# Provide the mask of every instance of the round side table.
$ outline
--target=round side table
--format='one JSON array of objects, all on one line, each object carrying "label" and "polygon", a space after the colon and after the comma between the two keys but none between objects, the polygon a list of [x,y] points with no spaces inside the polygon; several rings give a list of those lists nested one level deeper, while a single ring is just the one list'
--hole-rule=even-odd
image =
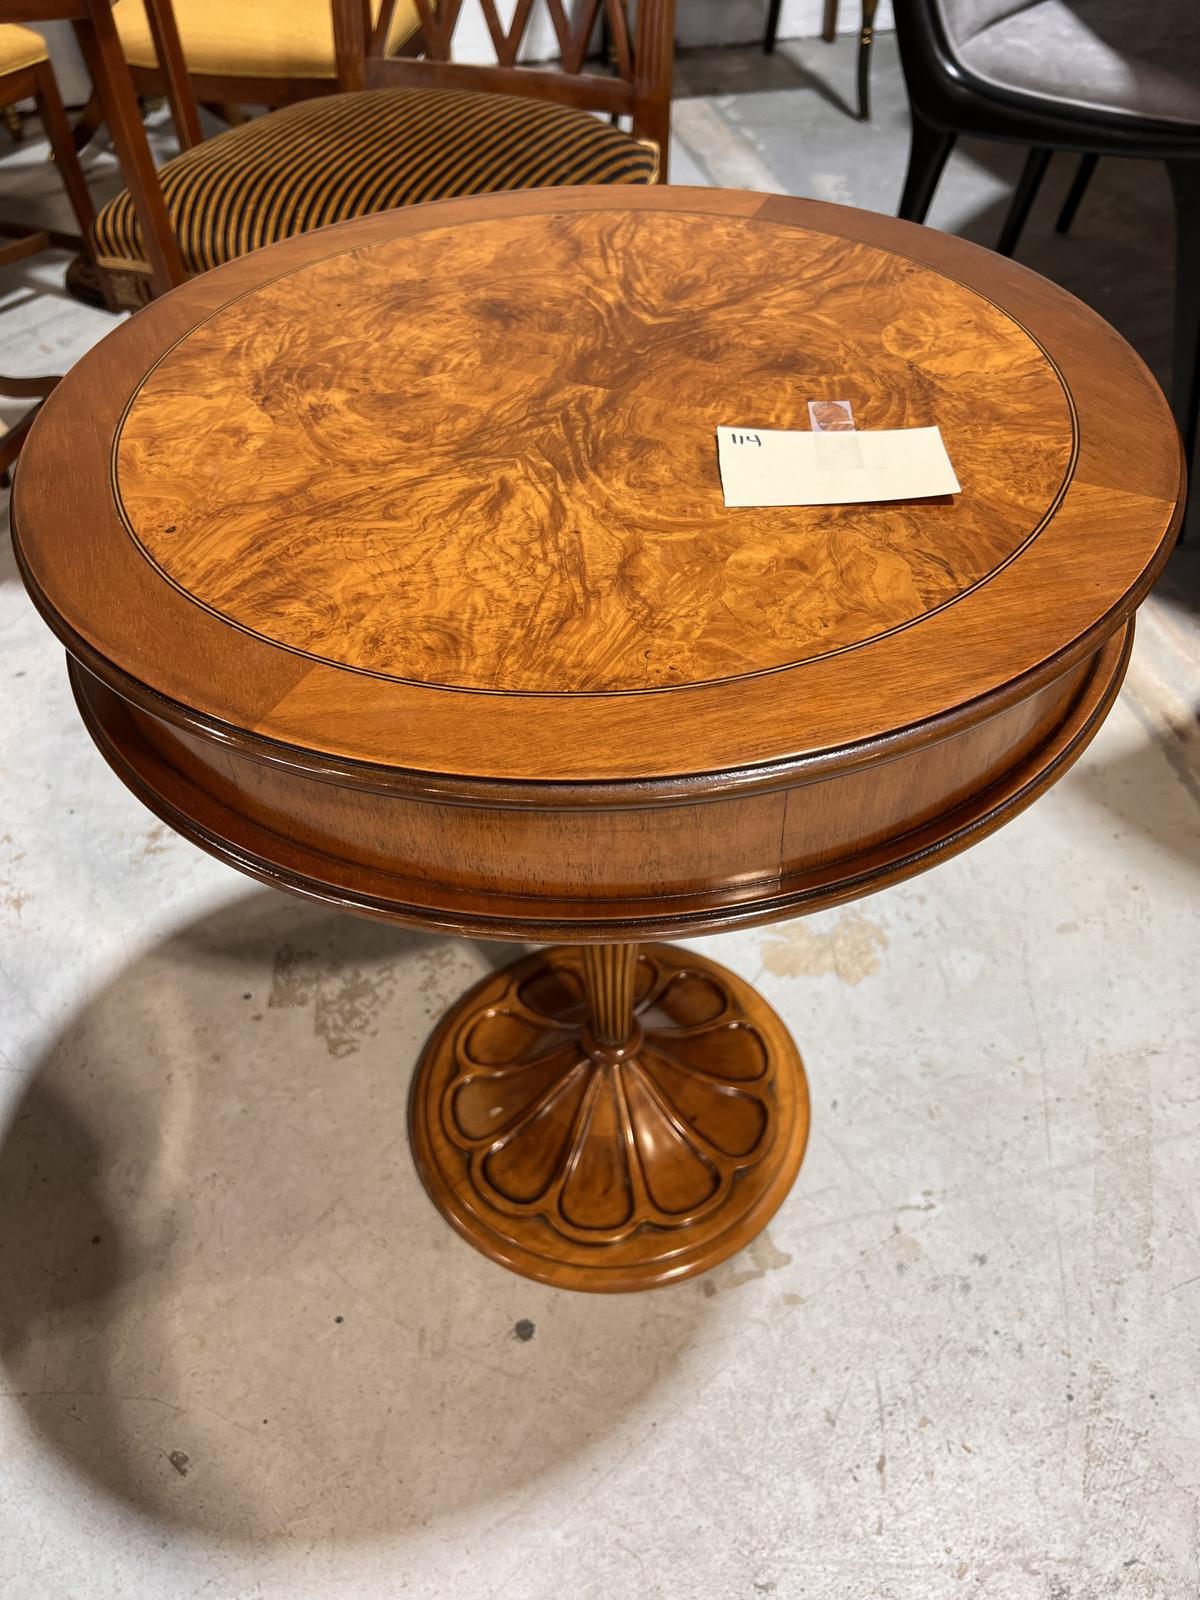
[{"label": "round side table", "polygon": [[[467,1240],[519,1273],[577,1289],[639,1289],[701,1272],[752,1239],[787,1193],[803,1156],[809,1114],[802,1060],[783,1026],[756,991],[709,959],[653,940],[774,920],[861,895],[924,869],[987,834],[1051,785],[1088,743],[1119,691],[1138,605],[1172,544],[1182,501],[1182,451],[1163,395],[1127,344],[1086,307],[1030,272],[954,238],[872,214],[799,200],[715,191],[579,189],[468,199],[392,212],[288,241],[196,279],[137,315],[82,360],[47,403],[23,452],[15,495],[15,539],[29,592],[65,646],[82,719],[117,774],[161,818],[212,853],[268,883],[369,915],[446,932],[552,943],[487,978],[451,1008],[428,1043],[412,1083],[410,1138],[429,1195]],[[717,473],[716,425],[806,428],[808,400],[850,399],[860,429],[939,425],[963,491],[945,499],[818,508],[726,510]]]}]

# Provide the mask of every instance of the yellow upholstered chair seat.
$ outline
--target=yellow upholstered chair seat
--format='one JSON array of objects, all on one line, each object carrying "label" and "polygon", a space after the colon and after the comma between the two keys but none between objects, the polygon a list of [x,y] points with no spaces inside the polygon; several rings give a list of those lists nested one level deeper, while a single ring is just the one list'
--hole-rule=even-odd
[{"label": "yellow upholstered chair seat", "polygon": [[[173,8],[189,72],[198,75],[275,79],[336,78],[331,0],[174,0]],[[131,66],[152,69],[158,65],[143,0],[120,0],[113,11],[125,56]],[[391,26],[388,48],[390,53],[415,32],[419,21],[414,0],[398,0]],[[378,17],[379,0],[375,0],[374,13]]]},{"label": "yellow upholstered chair seat", "polygon": [[[647,184],[657,179],[658,151],[601,119],[572,108],[515,96],[429,89],[399,89],[322,96],[276,111],[197,145],[161,168],[158,176],[186,269],[198,273],[275,241],[345,219],[419,202],[467,194],[573,184]],[[144,271],[141,236],[128,191],[107,204],[98,217],[93,234],[99,266]]]},{"label": "yellow upholstered chair seat", "polygon": [[0,28],[0,76],[25,69],[49,59],[46,44],[41,35],[30,29],[12,24],[2,24]]}]

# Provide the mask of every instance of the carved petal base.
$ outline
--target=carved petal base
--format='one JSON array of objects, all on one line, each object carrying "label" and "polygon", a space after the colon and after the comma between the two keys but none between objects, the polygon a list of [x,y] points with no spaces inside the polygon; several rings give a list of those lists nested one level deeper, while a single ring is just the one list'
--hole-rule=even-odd
[{"label": "carved petal base", "polygon": [[605,1047],[589,1031],[580,949],[561,945],[524,957],[478,984],[445,1015],[421,1056],[410,1100],[410,1131],[417,1167],[435,1204],[466,1239],[494,1260],[537,1280],[580,1290],[617,1291],[652,1287],[700,1273],[745,1246],[764,1226],[785,1197],[803,1158],[809,1120],[807,1087],[800,1055],[780,1019],[751,987],[718,964],[680,948],[642,945],[635,972],[634,1031],[624,1047]]}]

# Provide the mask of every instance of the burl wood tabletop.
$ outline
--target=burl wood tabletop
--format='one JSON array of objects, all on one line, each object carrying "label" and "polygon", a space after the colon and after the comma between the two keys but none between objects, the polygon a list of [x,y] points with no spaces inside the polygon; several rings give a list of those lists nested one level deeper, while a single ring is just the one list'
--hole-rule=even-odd
[{"label": "burl wood tabletop", "polygon": [[[339,759],[487,781],[650,782],[800,759],[911,729],[1085,655],[1146,587],[1170,540],[1182,471],[1173,427],[1158,388],[1128,346],[1080,302],[1011,263],[934,231],[815,202],[716,191],[599,189],[494,196],[407,209],[290,241],[204,276],[152,306],[85,359],[39,421],[16,494],[21,547],[30,583],[79,649],[205,718]],[[806,428],[809,400],[850,399],[860,429],[938,425],[963,491],[936,501],[808,508],[726,510],[713,440],[718,423]]]},{"label": "burl wood tabletop", "polygon": [[[132,532],[165,576],[218,615],[286,648],[367,673],[445,687],[540,693],[633,692],[766,672],[873,639],[959,599],[1037,534],[1064,490],[1076,449],[1069,398],[1051,360],[1029,332],[977,291],[888,250],[778,224],[618,208],[498,219],[488,227],[446,227],[338,255],[269,282],[213,315],[164,355],[140,387],[116,440],[115,486]],[[726,512],[713,443],[718,423],[807,428],[807,400],[846,396],[862,429],[940,426],[964,489],[941,502]]]}]

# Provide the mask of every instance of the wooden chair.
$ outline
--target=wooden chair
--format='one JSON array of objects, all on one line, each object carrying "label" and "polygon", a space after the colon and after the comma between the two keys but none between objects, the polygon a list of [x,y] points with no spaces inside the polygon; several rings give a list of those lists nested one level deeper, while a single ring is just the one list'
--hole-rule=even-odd
[{"label": "wooden chair", "polygon": [[[44,40],[38,33],[15,24],[0,21],[0,107],[13,107],[22,100],[33,98],[79,228],[79,235],[0,220],[0,244],[0,265],[6,265],[48,248],[85,249],[94,218],[93,206],[75,150]],[[0,393],[10,397],[44,399],[59,381],[57,376],[19,378],[0,375]],[[0,436],[0,482],[4,482],[38,409],[36,405],[15,426]]]},{"label": "wooden chair", "polygon": [[[330,0],[174,0],[175,16],[193,94],[202,105],[277,107],[339,90],[338,69]],[[167,87],[150,14],[143,0],[121,0],[114,10],[118,36],[138,94],[164,95]],[[405,51],[419,42],[420,21],[414,0],[374,0],[371,33],[371,52],[389,55]]]},{"label": "wooden chair", "polygon": [[[40,0],[71,8],[129,187],[100,211],[93,232],[96,258],[119,304],[132,306],[198,272],[280,239],[345,219],[412,203],[466,194],[573,184],[646,184],[664,177],[668,145],[675,0],[642,0],[631,23],[629,0],[585,0],[573,23],[562,0],[544,0],[561,50],[561,68],[521,66],[517,57],[537,0],[519,0],[506,30],[493,0],[481,0],[497,61],[481,66],[453,61],[452,44],[463,0],[414,0],[421,23],[424,55],[418,59],[373,54],[367,0],[332,0],[340,92],[290,105],[203,142],[170,0],[146,0],[183,153],[153,174],[141,128],[129,124],[138,107],[114,25],[110,0]],[[587,56],[604,3],[616,73],[587,71]],[[628,133],[603,116],[629,118]]]}]

